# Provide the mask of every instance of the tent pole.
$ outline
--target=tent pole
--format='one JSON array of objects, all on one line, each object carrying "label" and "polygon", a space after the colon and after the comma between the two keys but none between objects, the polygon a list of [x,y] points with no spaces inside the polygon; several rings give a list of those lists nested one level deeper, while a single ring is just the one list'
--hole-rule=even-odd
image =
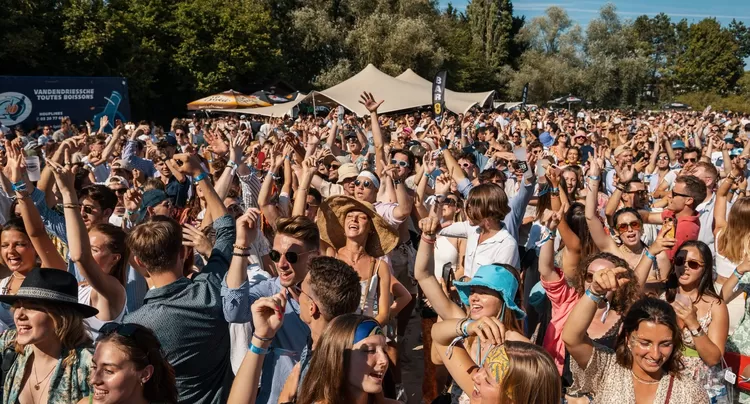
[{"label": "tent pole", "polygon": [[314,92],[313,92],[312,96],[313,104],[313,108],[314,118],[317,118],[317,114],[315,101]]}]

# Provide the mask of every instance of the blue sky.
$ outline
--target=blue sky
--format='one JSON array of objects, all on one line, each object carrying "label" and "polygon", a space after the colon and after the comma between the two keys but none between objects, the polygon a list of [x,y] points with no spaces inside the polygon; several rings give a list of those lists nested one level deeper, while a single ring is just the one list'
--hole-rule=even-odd
[{"label": "blue sky", "polygon": [[[697,0],[614,0],[619,16],[624,19],[634,19],[638,16],[644,14],[651,16],[664,12],[675,21],[685,18],[690,22],[697,22],[706,17],[714,17],[725,26],[734,18],[750,26],[750,1],[744,0],[715,0],[708,2]],[[551,1],[527,1],[519,0],[513,2],[514,14],[526,16],[527,21],[537,16],[542,15],[547,8],[554,5],[564,8],[572,19],[580,24],[584,30],[591,19],[597,17],[599,10],[607,1],[574,0],[557,2]],[[452,5],[463,12],[469,0],[451,0]],[[447,0],[439,0],[442,8],[450,2]],[[746,69],[750,68],[750,60],[746,60]]]}]

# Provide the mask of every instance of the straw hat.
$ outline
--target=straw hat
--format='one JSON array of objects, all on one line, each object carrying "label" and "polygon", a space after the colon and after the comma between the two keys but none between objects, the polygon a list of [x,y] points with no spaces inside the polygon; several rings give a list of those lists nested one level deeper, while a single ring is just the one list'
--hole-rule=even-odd
[{"label": "straw hat", "polygon": [[346,243],[346,239],[344,227],[344,221],[347,213],[354,210],[363,212],[371,219],[374,233],[369,234],[364,250],[371,256],[376,258],[386,255],[398,245],[398,235],[376,211],[371,204],[343,195],[337,195],[325,199],[319,208],[316,220],[320,231],[321,239],[337,249],[344,247]]}]

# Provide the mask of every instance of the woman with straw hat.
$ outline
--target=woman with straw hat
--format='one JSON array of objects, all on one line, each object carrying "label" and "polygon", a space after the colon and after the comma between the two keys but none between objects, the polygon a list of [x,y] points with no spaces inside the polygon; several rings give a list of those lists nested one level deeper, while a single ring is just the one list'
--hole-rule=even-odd
[{"label": "woman with straw hat", "polygon": [[0,345],[3,351],[3,403],[38,403],[65,404],[76,402],[89,394],[88,377],[92,356],[91,341],[84,325],[84,318],[95,316],[99,312],[96,308],[78,303],[78,285],[74,275],[57,269],[33,268],[26,276],[15,295],[0,295],[0,302],[12,305],[16,329],[7,331],[0,335]]},{"label": "woman with straw hat", "polygon": [[317,218],[322,240],[332,246],[326,254],[342,260],[353,267],[359,275],[362,283],[362,297],[358,313],[373,316],[382,325],[386,325],[390,318],[391,294],[391,276],[389,266],[382,258],[398,244],[398,236],[379,214],[378,215],[372,205],[348,196],[340,195],[328,198],[321,204]]}]

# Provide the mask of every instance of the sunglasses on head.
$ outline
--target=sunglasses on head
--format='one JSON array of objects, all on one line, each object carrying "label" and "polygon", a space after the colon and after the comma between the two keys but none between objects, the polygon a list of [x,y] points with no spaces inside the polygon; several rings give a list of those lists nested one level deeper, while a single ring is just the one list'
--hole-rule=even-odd
[{"label": "sunglasses on head", "polygon": [[369,188],[372,184],[369,180],[361,181],[358,179],[354,181],[355,186],[359,186],[361,185],[365,188]]},{"label": "sunglasses on head", "polygon": [[409,163],[407,161],[392,159],[390,164],[397,165],[404,168],[409,167]]},{"label": "sunglasses on head", "polygon": [[[312,252],[308,251],[299,253],[290,251],[288,251],[283,254],[286,259],[290,264],[294,264],[298,261],[300,256]],[[278,251],[272,249],[269,253],[269,257],[274,263],[278,263],[280,261],[282,254]]]},{"label": "sunglasses on head", "polygon": [[687,267],[693,270],[697,270],[703,267],[705,265],[699,261],[693,260],[689,260],[683,255],[678,255],[674,257],[674,265],[677,266],[682,267],[687,265]]},{"label": "sunglasses on head", "polygon": [[631,221],[633,222],[625,223],[621,223],[617,225],[617,228],[618,232],[622,233],[628,231],[629,228],[633,230],[634,231],[639,231],[641,228],[641,223],[638,221]]},{"label": "sunglasses on head", "polygon": [[126,337],[133,337],[138,329],[134,324],[123,324],[114,322],[110,322],[103,325],[99,330],[100,336],[106,336],[111,334],[116,333],[121,336]]}]

